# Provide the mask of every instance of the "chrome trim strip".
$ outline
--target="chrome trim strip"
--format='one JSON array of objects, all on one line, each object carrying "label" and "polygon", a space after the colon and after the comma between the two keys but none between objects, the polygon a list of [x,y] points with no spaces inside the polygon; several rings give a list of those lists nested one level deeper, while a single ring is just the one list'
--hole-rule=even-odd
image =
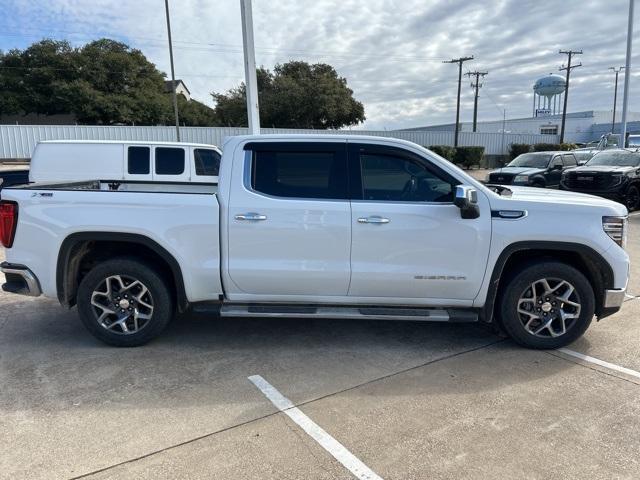
[{"label": "chrome trim strip", "polygon": [[29,292],[24,295],[36,297],[42,294],[38,281],[36,277],[30,270],[26,268],[22,268],[2,267],[0,271],[5,274],[13,274],[21,276],[24,280],[27,286],[27,291]]}]

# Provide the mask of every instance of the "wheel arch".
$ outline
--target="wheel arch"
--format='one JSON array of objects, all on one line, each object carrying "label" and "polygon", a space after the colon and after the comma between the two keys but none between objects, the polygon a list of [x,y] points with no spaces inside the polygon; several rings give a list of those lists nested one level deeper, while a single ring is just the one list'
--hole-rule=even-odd
[{"label": "wheel arch", "polygon": [[603,303],[604,291],[609,288],[613,288],[614,278],[613,269],[599,253],[587,245],[569,242],[539,241],[524,241],[511,244],[504,249],[499,256],[492,271],[485,304],[481,311],[481,319],[486,322],[493,322],[496,303],[499,298],[505,279],[520,265],[538,260],[554,260],[566,263],[576,268],[587,277],[594,290],[597,316],[603,313]]},{"label": "wheel arch", "polygon": [[186,310],[188,304],[182,271],[180,265],[171,253],[155,241],[144,235],[128,233],[91,231],[71,234],[64,239],[59,250],[56,267],[56,287],[58,300],[62,305],[70,308],[75,305],[78,286],[88,266],[100,261],[123,255],[152,261],[154,266],[170,281],[175,292],[175,300],[180,311]]}]

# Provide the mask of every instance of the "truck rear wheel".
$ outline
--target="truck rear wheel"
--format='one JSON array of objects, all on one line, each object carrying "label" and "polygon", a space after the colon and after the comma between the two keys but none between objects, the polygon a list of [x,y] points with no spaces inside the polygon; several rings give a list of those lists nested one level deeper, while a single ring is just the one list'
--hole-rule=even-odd
[{"label": "truck rear wheel", "polygon": [[80,283],[78,290],[77,302],[80,318],[87,329],[98,339],[110,345],[121,347],[131,347],[143,345],[159,335],[171,320],[174,310],[172,297],[165,281],[160,274],[147,264],[136,259],[124,258],[116,258],[101,263],[90,270]]},{"label": "truck rear wheel", "polygon": [[578,270],[564,263],[548,261],[528,266],[515,275],[506,286],[502,294],[501,317],[503,327],[515,342],[526,347],[538,349],[553,349],[562,347],[574,341],[584,333],[590,324],[594,315],[595,305],[594,292],[587,278]]}]

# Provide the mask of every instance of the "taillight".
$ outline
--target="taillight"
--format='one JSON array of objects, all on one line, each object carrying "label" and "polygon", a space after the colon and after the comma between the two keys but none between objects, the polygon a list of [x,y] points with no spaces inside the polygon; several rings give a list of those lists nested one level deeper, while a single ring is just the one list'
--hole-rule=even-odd
[{"label": "taillight", "polygon": [[16,202],[0,201],[0,243],[6,248],[11,248],[14,240],[18,216],[18,206]]}]

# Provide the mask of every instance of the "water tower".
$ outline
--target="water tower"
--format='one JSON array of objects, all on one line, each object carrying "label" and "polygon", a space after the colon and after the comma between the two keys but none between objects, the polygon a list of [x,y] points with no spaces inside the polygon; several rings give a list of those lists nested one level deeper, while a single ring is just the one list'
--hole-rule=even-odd
[{"label": "water tower", "polygon": [[562,99],[562,95],[565,91],[566,87],[566,82],[564,77],[556,74],[551,74],[541,78],[536,81],[533,87],[534,96],[533,101],[533,117],[554,115],[561,112]]}]

